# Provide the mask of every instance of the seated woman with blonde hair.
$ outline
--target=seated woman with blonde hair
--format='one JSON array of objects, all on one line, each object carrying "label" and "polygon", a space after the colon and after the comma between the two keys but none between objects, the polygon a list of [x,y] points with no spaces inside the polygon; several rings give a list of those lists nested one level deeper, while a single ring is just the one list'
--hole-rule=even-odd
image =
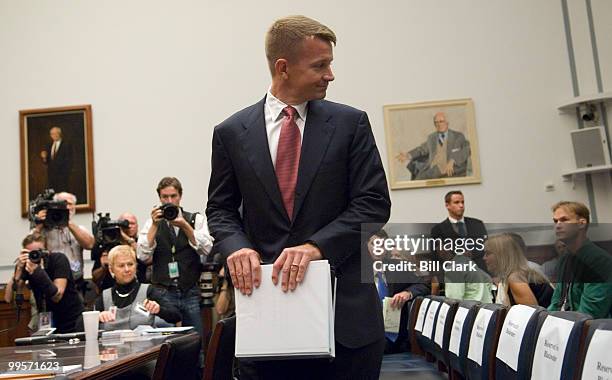
[{"label": "seated woman with blonde hair", "polygon": [[497,294],[495,302],[509,307],[516,304],[549,306],[554,289],[548,279],[540,272],[529,267],[525,253],[512,235],[505,233],[489,237],[485,244],[485,253],[484,260],[489,271],[493,273],[499,280]]},{"label": "seated woman with blonde hair", "polygon": [[180,312],[172,305],[164,301],[160,290],[146,284],[140,284],[136,278],[137,261],[134,250],[129,245],[119,245],[110,250],[108,257],[110,274],[115,280],[115,286],[104,290],[97,300],[95,308],[101,311],[99,320],[104,330],[133,329],[140,325],[153,325],[157,316],[170,323],[175,323],[181,320]]}]

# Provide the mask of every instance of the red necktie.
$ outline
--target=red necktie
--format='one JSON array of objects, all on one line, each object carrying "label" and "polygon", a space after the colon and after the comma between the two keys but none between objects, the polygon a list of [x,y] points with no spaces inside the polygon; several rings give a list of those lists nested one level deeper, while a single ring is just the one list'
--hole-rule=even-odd
[{"label": "red necktie", "polygon": [[290,220],[292,217],[295,195],[295,191],[300,157],[301,143],[301,138],[299,129],[294,119],[296,111],[293,107],[288,106],[283,109],[285,116],[282,123],[277,152],[275,169],[278,183],[284,205]]}]

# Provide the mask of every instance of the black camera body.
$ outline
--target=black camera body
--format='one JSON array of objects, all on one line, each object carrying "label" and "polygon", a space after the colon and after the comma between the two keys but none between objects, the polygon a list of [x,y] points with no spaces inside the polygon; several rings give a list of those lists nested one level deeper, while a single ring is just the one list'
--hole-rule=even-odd
[{"label": "black camera body", "polygon": [[[38,224],[42,222],[46,228],[56,228],[67,227],[69,220],[69,212],[66,201],[57,201],[53,200],[55,193],[53,189],[45,189],[42,193],[37,195],[35,199],[30,202],[29,207],[29,218],[32,224]],[[36,216],[41,210],[47,210],[46,217],[44,221],[39,220]]]},{"label": "black camera body", "polygon": [[96,241],[95,245],[102,249],[102,251],[107,251],[116,246],[121,244],[121,228],[126,228],[130,225],[128,220],[110,220],[110,213],[98,213],[98,220],[93,222],[92,223],[92,230]]},{"label": "black camera body", "polygon": [[162,212],[163,218],[169,221],[175,220],[178,217],[179,213],[179,207],[171,203],[163,203],[159,208]]},{"label": "black camera body", "polygon": [[31,262],[35,264],[40,264],[41,261],[49,256],[49,251],[41,249],[36,249],[38,250],[33,250],[28,253],[28,257]]}]

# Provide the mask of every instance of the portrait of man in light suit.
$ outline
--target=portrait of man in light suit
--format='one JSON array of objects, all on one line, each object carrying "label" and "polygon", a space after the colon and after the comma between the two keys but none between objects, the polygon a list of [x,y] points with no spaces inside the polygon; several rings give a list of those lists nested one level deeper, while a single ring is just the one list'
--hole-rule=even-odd
[{"label": "portrait of man in light suit", "polygon": [[407,152],[402,152],[396,156],[396,159],[402,163],[407,163],[407,169],[411,172],[413,180],[422,180],[449,177],[461,177],[466,176],[471,153],[469,142],[461,132],[449,129],[449,123],[445,112],[437,112],[434,116],[433,120],[436,131],[429,134],[425,142],[413,149]]},{"label": "portrait of man in light suit", "polygon": [[[214,128],[212,146],[212,171],[208,191],[207,216],[210,230],[215,240],[214,250],[227,258],[227,266],[237,291],[248,295],[256,293],[260,282],[271,281],[290,294],[307,275],[307,267],[312,260],[325,259],[336,269],[337,279],[335,319],[336,356],[334,360],[285,360],[241,364],[241,378],[353,378],[378,379],[385,340],[380,302],[374,283],[361,283],[360,251],[367,241],[367,232],[362,231],[362,224],[370,223],[372,235],[385,224],[390,214],[390,201],[385,174],[367,114],[350,106],[324,100],[328,85],[335,79],[331,67],[336,36],[328,27],[304,16],[291,16],[275,21],[266,35],[266,54],[272,82],[266,95],[258,102],[236,113]],[[272,278],[261,278],[260,263],[274,263]]]}]

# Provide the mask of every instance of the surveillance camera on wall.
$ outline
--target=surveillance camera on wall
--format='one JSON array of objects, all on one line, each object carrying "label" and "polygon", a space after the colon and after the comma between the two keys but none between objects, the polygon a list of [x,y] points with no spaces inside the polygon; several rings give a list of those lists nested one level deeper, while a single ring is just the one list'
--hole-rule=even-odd
[{"label": "surveillance camera on wall", "polygon": [[598,114],[595,105],[587,103],[586,104],[582,104],[580,107],[580,115],[581,119],[585,122],[597,122],[598,118]]}]

